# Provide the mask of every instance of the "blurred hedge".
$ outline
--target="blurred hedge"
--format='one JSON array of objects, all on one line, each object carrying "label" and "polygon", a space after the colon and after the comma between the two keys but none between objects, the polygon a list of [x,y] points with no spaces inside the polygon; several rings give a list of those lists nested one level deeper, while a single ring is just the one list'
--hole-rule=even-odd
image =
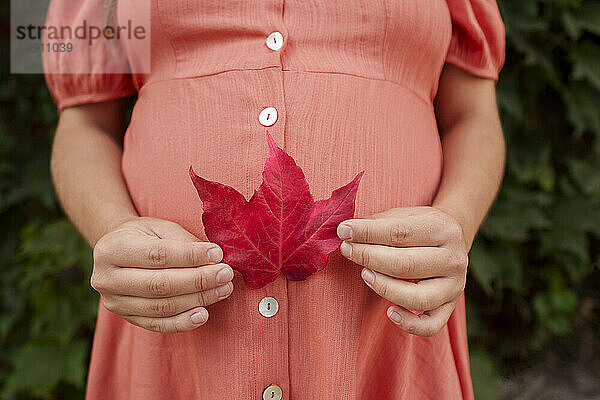
[{"label": "blurred hedge", "polygon": [[[600,236],[600,28],[600,3],[593,0],[517,0],[501,2],[507,33],[507,57],[497,90],[508,147],[507,175],[499,197],[472,250],[467,296],[469,334],[474,382],[479,399],[495,398],[494,375],[508,373],[526,364],[531,353],[543,348],[558,335],[570,335],[575,327],[598,316],[598,285],[589,279],[597,277],[598,240]],[[88,285],[92,254],[72,226],[64,218],[55,199],[48,170],[52,131],[56,123],[55,110],[41,76],[10,76],[8,62],[3,62],[0,73],[0,399],[82,399],[98,297]],[[8,2],[2,5],[2,53],[8,61]]]},{"label": "blurred hedge", "polygon": [[525,1],[501,1],[500,5],[507,31],[507,59],[498,84],[498,98],[508,149],[506,177],[499,197],[483,227],[470,255],[471,267],[467,293],[468,323],[473,376],[480,398],[494,398],[494,386],[485,371],[509,372],[523,365],[533,351],[540,349],[555,337],[573,334],[575,328],[590,323],[599,316],[598,247],[600,235],[600,40],[600,2],[573,0],[529,0]]}]

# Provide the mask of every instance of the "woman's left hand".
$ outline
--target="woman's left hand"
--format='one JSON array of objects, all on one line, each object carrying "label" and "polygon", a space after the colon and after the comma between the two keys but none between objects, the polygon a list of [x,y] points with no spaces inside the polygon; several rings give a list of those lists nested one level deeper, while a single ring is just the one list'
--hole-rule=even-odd
[{"label": "woman's left hand", "polygon": [[[387,315],[391,321],[407,332],[422,336],[432,336],[441,330],[448,320],[465,286],[468,261],[468,251],[462,228],[455,218],[435,207],[411,207],[392,209],[360,219],[352,219],[342,222],[337,229],[338,236],[344,240],[340,248],[343,255],[352,261],[365,267],[362,271],[361,275],[366,284],[379,295],[393,303],[387,310]],[[417,315],[408,310],[423,312]]]}]

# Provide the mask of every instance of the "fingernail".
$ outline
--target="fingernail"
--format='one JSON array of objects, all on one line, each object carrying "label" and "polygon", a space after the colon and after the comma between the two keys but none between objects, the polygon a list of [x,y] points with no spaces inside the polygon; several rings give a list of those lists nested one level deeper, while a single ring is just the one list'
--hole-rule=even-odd
[{"label": "fingernail", "polygon": [[363,279],[367,284],[372,285],[375,279],[375,275],[374,274],[371,270],[367,269],[363,269],[361,275]]},{"label": "fingernail", "polygon": [[388,311],[388,316],[392,321],[396,323],[400,323],[402,319],[400,315],[400,314],[393,310],[389,310],[391,311]]},{"label": "fingernail", "polygon": [[341,254],[345,256],[346,257],[351,257],[352,250],[352,246],[346,242],[342,242],[340,249]]},{"label": "fingernail", "polygon": [[228,284],[225,285],[221,286],[220,286],[216,288],[216,293],[219,298],[223,298],[228,296],[231,292],[232,290],[232,285]]},{"label": "fingernail", "polygon": [[221,249],[218,247],[211,247],[207,252],[209,261],[212,262],[219,262],[222,258],[223,254]]},{"label": "fingernail", "polygon": [[340,238],[345,240],[348,239],[348,240],[352,238],[352,228],[348,225],[344,224],[340,224],[338,228],[338,235]]},{"label": "fingernail", "polygon": [[216,276],[216,280],[218,285],[224,284],[231,281],[233,278],[233,270],[229,267],[225,267],[218,272]]},{"label": "fingernail", "polygon": [[201,309],[201,310],[191,315],[190,319],[193,324],[201,324],[205,322],[208,318],[208,313],[205,309]]}]

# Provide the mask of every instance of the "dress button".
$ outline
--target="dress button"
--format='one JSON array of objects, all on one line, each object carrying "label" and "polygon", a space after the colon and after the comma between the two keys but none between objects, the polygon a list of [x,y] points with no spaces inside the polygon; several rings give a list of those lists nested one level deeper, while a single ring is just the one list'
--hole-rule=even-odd
[{"label": "dress button", "polygon": [[272,384],[271,383],[263,392],[263,397],[262,395],[263,400],[281,400],[282,398],[282,390],[278,385]]},{"label": "dress button", "polygon": [[268,48],[274,51],[277,51],[281,49],[283,45],[283,36],[280,32],[274,31],[276,32],[273,32],[268,36],[266,40],[266,44]]},{"label": "dress button", "polygon": [[276,299],[272,297],[265,297],[260,301],[259,306],[259,311],[262,316],[267,317],[271,317],[275,315],[278,311],[278,303]]},{"label": "dress button", "polygon": [[277,110],[273,107],[267,107],[260,112],[259,117],[259,122],[264,126],[271,126],[276,122],[277,118]]}]

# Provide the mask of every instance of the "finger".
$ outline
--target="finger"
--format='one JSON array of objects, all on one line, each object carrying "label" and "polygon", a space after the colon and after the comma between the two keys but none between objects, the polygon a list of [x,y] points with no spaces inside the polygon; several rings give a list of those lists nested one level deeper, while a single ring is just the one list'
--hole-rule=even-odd
[{"label": "finger", "polygon": [[216,264],[192,268],[148,269],[114,267],[109,269],[102,275],[92,277],[92,286],[99,292],[149,298],[163,298],[205,291],[227,283],[233,279],[233,270],[227,264]]},{"label": "finger", "polygon": [[100,249],[95,249],[97,257],[101,257],[109,263],[120,266],[127,267],[160,268],[175,267],[191,267],[217,263],[222,260],[223,253],[218,245],[208,242],[197,242],[158,238],[154,237],[128,234],[129,235],[120,235],[112,239],[119,243],[104,243]]},{"label": "finger", "polygon": [[464,288],[463,280],[452,277],[425,279],[414,283],[390,277],[375,271],[364,268],[361,275],[366,284],[378,294],[395,304],[416,311],[426,311],[435,309],[443,304],[452,300],[460,294]]},{"label": "finger", "polygon": [[208,319],[208,312],[205,308],[199,307],[174,316],[162,318],[157,318],[138,316],[129,316],[123,317],[130,323],[151,331],[163,333],[179,333],[193,330],[204,324]]},{"label": "finger", "polygon": [[397,247],[422,246],[440,246],[446,242],[447,235],[444,229],[444,224],[440,222],[439,218],[434,217],[438,214],[432,212],[418,215],[410,215],[400,218],[396,217],[384,219],[353,219],[347,220],[338,225],[337,233],[340,238],[346,240],[354,242],[386,245]]},{"label": "finger", "polygon": [[190,232],[185,229],[180,225],[174,222],[168,220],[152,218],[150,224],[151,230],[154,234],[160,238],[167,239],[172,239],[182,241],[189,241],[196,242],[200,241],[197,237]]},{"label": "finger", "polygon": [[376,219],[395,218],[399,217],[401,218],[413,216],[417,215],[422,215],[425,213],[433,211],[431,206],[417,206],[415,207],[400,207],[387,209],[379,212],[364,216],[364,218],[369,219]]},{"label": "finger", "polygon": [[448,249],[443,247],[418,247],[402,248],[370,244],[343,242],[340,248],[342,254],[355,263],[393,277],[402,278],[423,278],[444,276],[459,272],[462,267],[463,260]]},{"label": "finger", "polygon": [[404,308],[396,305],[388,307],[387,314],[388,318],[395,324],[405,331],[415,335],[430,337],[435,335],[445,326],[455,307],[457,300],[444,304],[433,310],[419,314],[415,314]]},{"label": "finger", "polygon": [[117,295],[102,296],[104,305],[108,310],[119,315],[154,317],[166,317],[173,316],[197,307],[211,305],[230,296],[233,290],[233,283],[230,282],[217,288],[195,293],[166,298],[145,298],[129,296]]}]

